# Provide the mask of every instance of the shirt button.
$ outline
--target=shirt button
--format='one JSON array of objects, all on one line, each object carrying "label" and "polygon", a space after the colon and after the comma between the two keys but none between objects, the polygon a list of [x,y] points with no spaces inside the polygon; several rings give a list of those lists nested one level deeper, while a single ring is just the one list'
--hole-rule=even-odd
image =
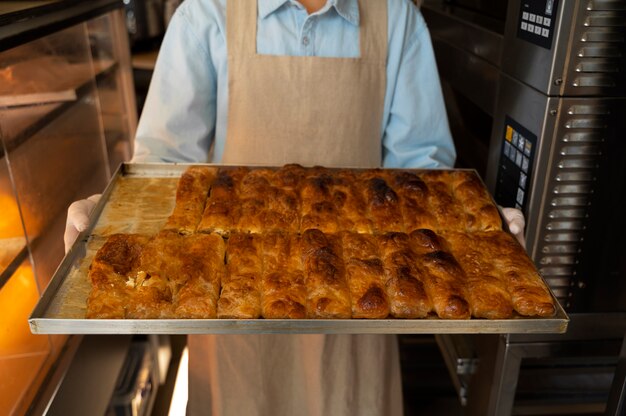
[{"label": "shirt button", "polygon": [[302,43],[305,47],[306,46],[309,44],[309,37],[306,36],[302,38]]}]

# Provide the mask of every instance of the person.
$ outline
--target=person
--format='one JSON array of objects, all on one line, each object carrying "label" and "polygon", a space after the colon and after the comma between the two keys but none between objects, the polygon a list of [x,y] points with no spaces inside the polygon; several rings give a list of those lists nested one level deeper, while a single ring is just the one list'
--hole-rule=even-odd
[{"label": "person", "polygon": [[[432,168],[453,167],[456,155],[448,124],[429,33],[420,11],[408,0],[187,0],[175,12],[164,38],[136,135],[134,161],[151,162],[211,162],[246,165],[279,165],[290,164],[354,167]],[[397,338],[390,335],[197,335],[189,336],[189,414],[238,415],[402,415],[403,409]],[[87,221],[92,201],[77,201],[68,214],[67,242]]]}]

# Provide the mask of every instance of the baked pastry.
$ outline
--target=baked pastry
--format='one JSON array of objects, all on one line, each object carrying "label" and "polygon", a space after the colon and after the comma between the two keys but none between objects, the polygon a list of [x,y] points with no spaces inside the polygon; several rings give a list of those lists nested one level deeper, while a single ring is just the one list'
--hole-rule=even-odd
[{"label": "baked pastry", "polygon": [[227,272],[222,280],[221,292],[218,303],[217,318],[245,319],[255,319],[261,317],[261,298],[262,258],[261,236],[257,234],[237,233],[231,233],[228,240],[226,261]]},{"label": "baked pastry", "polygon": [[196,234],[185,236],[173,231],[163,231],[153,238],[138,235],[126,234],[112,235],[96,254],[89,275],[92,285],[87,306],[87,316],[94,318],[124,318],[145,319],[168,318],[215,318],[221,278],[224,272],[224,260],[225,246],[221,237],[214,234]]},{"label": "baked pastry", "polygon": [[507,286],[515,311],[524,316],[536,316],[547,317],[552,316],[557,312],[552,297],[547,287],[539,275],[534,265],[514,237],[508,233],[500,231],[481,233],[476,235],[480,242],[482,250],[493,254],[488,258],[493,262],[498,274],[505,277]]},{"label": "baked pastry", "polygon": [[267,207],[264,213],[262,222],[264,231],[279,231],[297,233],[300,228],[300,208],[299,198],[295,190],[273,186],[268,189],[268,193],[265,196],[267,203]]},{"label": "baked pastry", "polygon": [[202,218],[198,226],[198,231],[208,233],[215,232],[227,236],[231,230],[237,229],[242,214],[241,210],[240,193],[241,182],[250,170],[246,168],[221,168],[218,173],[217,177],[211,186],[210,192]]},{"label": "baked pastry", "polygon": [[397,318],[406,318],[410,319],[426,317],[433,309],[432,301],[427,296],[418,265],[417,257],[411,249],[411,245],[408,234],[402,233],[387,233],[378,237],[380,254],[381,253],[385,275],[385,284],[390,304],[391,315]]},{"label": "baked pastry", "polygon": [[351,317],[351,306],[349,290],[345,276],[345,268],[342,257],[340,240],[337,236],[323,233],[319,230],[312,229],[304,232],[301,239],[305,283],[307,290],[307,299],[306,306],[308,318],[321,318],[330,319]]},{"label": "baked pastry", "polygon": [[176,196],[176,205],[163,230],[154,236],[116,234],[110,237],[96,254],[88,273],[93,287],[88,299],[87,317],[150,319],[158,318],[289,319],[320,318],[382,319],[388,317],[414,319],[436,315],[443,319],[509,319],[516,313],[523,316],[552,316],[556,311],[552,296],[528,257],[512,236],[502,230],[499,213],[476,173],[464,171],[345,170],[287,165],[279,169],[218,168],[191,167],[181,176]]},{"label": "baked pastry", "polygon": [[138,268],[140,255],[144,245],[149,241],[149,237],[131,234],[112,234],[97,252],[89,268],[88,276],[92,286],[87,302],[86,318],[113,319],[119,319],[126,318],[126,306],[128,305],[130,296],[128,284],[133,271]]},{"label": "baked pastry", "polygon": [[512,317],[513,309],[511,297],[508,291],[505,277],[498,272],[493,264],[492,259],[496,254],[482,245],[480,239],[469,233],[461,232],[446,232],[444,235],[467,277],[466,288],[471,309],[472,315],[477,318],[496,319],[504,319]]},{"label": "baked pastry", "polygon": [[315,229],[325,233],[334,233],[340,230],[340,214],[332,198],[332,194],[333,178],[327,174],[323,174],[318,176],[312,176],[304,178],[301,184],[300,190],[301,204],[301,233],[311,229]]},{"label": "baked pastry", "polygon": [[470,312],[465,287],[467,278],[455,258],[448,250],[445,243],[431,230],[424,229],[415,231],[410,234],[411,245],[418,256],[422,279],[426,293],[432,302],[434,310],[441,319],[470,319]]},{"label": "baked pastry", "polygon": [[211,184],[213,183],[217,174],[217,168],[193,166],[187,169],[182,175],[178,182],[175,207],[163,230],[175,230],[182,234],[190,234],[194,233],[202,217]]},{"label": "baked pastry", "polygon": [[380,256],[376,239],[373,235],[345,232],[341,234],[343,255],[346,268],[346,275],[351,297],[352,318],[360,318],[377,319],[386,318],[390,312],[390,307],[385,287],[383,263]]},{"label": "baked pastry", "polygon": [[387,174],[388,182],[400,198],[400,208],[405,229],[408,232],[419,229],[429,229],[433,230],[438,228],[438,221],[429,208],[428,203],[428,195],[429,189],[425,182],[415,173],[404,171],[391,171]]},{"label": "baked pastry", "polygon": [[300,237],[296,234],[277,232],[265,233],[262,239],[263,266],[262,289],[262,316],[267,319],[303,319],[307,317],[307,289],[305,282]]},{"label": "baked pastry", "polygon": [[478,177],[474,172],[464,171],[456,171],[450,174],[451,184],[455,198],[460,202],[464,209],[466,214],[468,231],[494,231],[502,229],[502,222],[499,213],[490,196]]},{"label": "baked pastry", "polygon": [[463,205],[454,197],[451,185],[451,177],[449,171],[441,171],[433,170],[422,174],[421,177],[428,187],[428,205],[430,209],[437,221],[437,226],[436,231],[449,230],[465,231],[467,227],[467,219]]},{"label": "baked pastry", "polygon": [[219,235],[198,233],[188,236],[182,236],[176,233],[163,231],[150,241],[142,250],[140,269],[145,275],[143,282],[135,281],[135,287],[144,286],[154,286],[157,281],[160,287],[167,285],[172,293],[172,300],[175,316],[179,318],[215,318],[217,314],[217,304],[222,276],[225,272],[224,267],[225,245],[223,240]]},{"label": "baked pastry", "polygon": [[373,225],[374,232],[381,234],[385,232],[402,232],[405,228],[402,219],[400,199],[398,195],[389,185],[381,175],[375,175],[372,177],[366,175],[361,177],[362,182],[361,187],[367,206],[367,213]]}]

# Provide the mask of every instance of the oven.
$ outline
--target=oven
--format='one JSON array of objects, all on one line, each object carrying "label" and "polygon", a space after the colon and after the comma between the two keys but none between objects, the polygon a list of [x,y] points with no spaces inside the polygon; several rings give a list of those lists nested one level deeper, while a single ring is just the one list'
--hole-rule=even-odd
[{"label": "oven", "polygon": [[[469,367],[454,364],[482,356],[474,374],[456,374],[470,414],[506,414],[548,410],[547,399],[532,398],[534,411],[519,402],[524,385],[524,363],[553,359],[544,367],[570,372],[583,368],[580,378],[582,386],[594,377],[602,387],[581,409],[600,412],[624,402],[624,369],[617,363],[624,360],[623,338],[626,333],[626,238],[626,209],[626,63],[626,0],[517,0],[501,1],[461,0],[426,0],[421,9],[431,32],[450,123],[457,148],[459,167],[474,168],[482,175],[499,205],[519,208],[525,213],[527,250],[547,283],[571,317],[571,329],[565,336],[545,338],[513,335],[472,341],[477,346],[475,356],[460,358],[454,348],[454,337],[439,337],[438,342],[452,369]],[[571,397],[558,397],[562,411],[583,395],[570,385]],[[595,362],[603,375],[593,374],[585,364]],[[559,370],[543,377],[558,380]],[[579,346],[575,353],[569,350],[573,341]],[[561,377],[553,391],[566,384]]]}]

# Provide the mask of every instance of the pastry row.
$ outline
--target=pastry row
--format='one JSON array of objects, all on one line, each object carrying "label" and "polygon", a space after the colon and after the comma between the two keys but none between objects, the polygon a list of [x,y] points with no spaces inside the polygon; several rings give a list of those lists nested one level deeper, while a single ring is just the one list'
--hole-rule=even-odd
[{"label": "pastry row", "polygon": [[87,318],[131,319],[178,318],[285,319],[396,318],[414,319],[435,316],[444,319],[506,319],[516,316],[551,316],[556,312],[551,295],[529,259],[510,235],[501,231],[462,232],[448,231],[437,233],[425,228],[408,233],[390,232],[377,235],[353,232],[325,233],[317,229],[310,229],[301,233],[269,232],[260,234],[232,232],[227,239],[215,233],[198,233],[187,235],[165,230],[153,237],[123,234],[112,235],[96,254],[89,272],[92,287],[87,306]]},{"label": "pastry row", "polygon": [[465,232],[501,230],[502,225],[500,215],[490,196],[476,174],[470,171],[411,171],[374,169],[370,170],[341,170],[318,167],[308,169],[298,165],[287,165],[279,169],[219,168],[197,166],[189,168],[181,177],[177,191],[175,209],[164,228],[185,234],[215,232],[225,236],[233,232],[261,233],[271,231],[298,233],[314,228],[330,234],[346,231],[370,234],[382,234],[388,232],[409,232],[417,229],[450,230]]}]

